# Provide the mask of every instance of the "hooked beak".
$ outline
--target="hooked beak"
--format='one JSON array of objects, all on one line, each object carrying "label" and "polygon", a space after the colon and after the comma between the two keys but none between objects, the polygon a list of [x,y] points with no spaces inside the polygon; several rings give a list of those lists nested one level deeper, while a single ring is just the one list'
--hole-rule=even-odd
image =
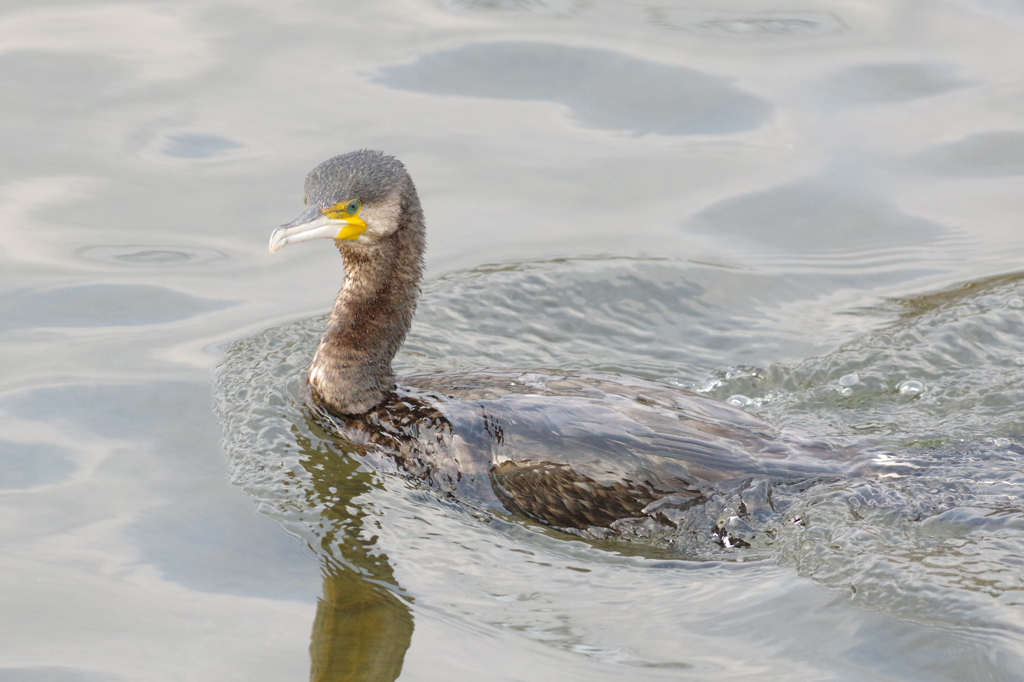
[{"label": "hooked beak", "polygon": [[270,238],[269,249],[271,254],[289,244],[322,238],[354,240],[366,230],[366,224],[358,215],[348,216],[339,219],[330,217],[323,212],[319,207],[314,205],[309,207],[297,219],[274,230]]}]

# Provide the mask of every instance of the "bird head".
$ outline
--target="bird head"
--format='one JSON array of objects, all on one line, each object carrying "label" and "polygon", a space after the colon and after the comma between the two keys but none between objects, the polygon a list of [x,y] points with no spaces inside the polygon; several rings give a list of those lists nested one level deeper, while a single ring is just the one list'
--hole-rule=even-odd
[{"label": "bird head", "polygon": [[269,251],[273,253],[288,244],[322,238],[369,245],[399,229],[402,192],[413,185],[401,161],[377,151],[362,150],[334,157],[317,166],[306,178],[305,185],[307,209],[295,220],[276,229],[271,235]]}]

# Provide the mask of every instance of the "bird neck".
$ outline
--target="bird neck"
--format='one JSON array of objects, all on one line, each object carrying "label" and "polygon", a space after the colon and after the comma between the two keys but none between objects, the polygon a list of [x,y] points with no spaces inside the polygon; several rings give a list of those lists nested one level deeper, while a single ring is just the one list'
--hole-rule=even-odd
[{"label": "bird neck", "polygon": [[332,411],[341,414],[360,414],[383,402],[395,386],[391,363],[410,328],[418,296],[423,264],[424,238],[421,215],[418,220],[406,220],[406,226],[372,244],[337,243],[345,262],[345,278],[329,319],[328,325],[309,370],[309,382],[317,401]]}]

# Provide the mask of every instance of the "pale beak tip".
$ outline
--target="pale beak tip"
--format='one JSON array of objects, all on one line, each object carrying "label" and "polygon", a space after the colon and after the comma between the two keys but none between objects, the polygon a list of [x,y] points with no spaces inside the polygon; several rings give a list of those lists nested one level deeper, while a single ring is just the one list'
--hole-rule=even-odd
[{"label": "pale beak tip", "polygon": [[269,250],[271,254],[289,244],[307,241],[322,238],[335,238],[339,233],[338,223],[334,223],[318,209],[314,207],[309,209],[297,220],[282,226],[274,230],[270,237]]},{"label": "pale beak tip", "polygon": [[274,230],[274,231],[271,235],[269,243],[269,252],[272,254],[279,250],[288,243],[287,235],[283,234],[285,230],[284,226]]}]

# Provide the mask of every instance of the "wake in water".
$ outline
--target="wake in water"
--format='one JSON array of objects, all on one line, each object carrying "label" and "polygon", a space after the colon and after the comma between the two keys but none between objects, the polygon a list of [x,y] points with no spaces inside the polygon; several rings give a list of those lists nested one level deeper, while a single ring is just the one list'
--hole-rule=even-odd
[{"label": "wake in water", "polygon": [[[685,358],[711,365],[716,345],[686,333],[703,314],[702,292],[664,261],[655,269],[624,261],[516,264],[487,271],[451,276],[429,286],[399,367],[402,388],[391,405],[359,419],[341,419],[310,409],[303,400],[304,374],[324,324],[320,318],[276,328],[234,344],[218,374],[218,406],[235,482],[261,502],[261,509],[319,546],[341,546],[341,528],[363,513],[329,462],[346,459],[346,477],[408,476],[435,491],[437,505],[456,501],[463,512],[497,529],[536,521],[614,552],[707,559],[773,559],[821,583],[848,591],[856,602],[919,617],[925,601],[936,618],[951,611],[950,598],[984,594],[1012,604],[1024,588],[1019,562],[1024,555],[1024,452],[1016,441],[1022,430],[1020,374],[1024,356],[1024,313],[1018,276],[997,278],[940,294],[898,301],[867,314],[893,317],[895,321],[830,353],[799,362],[720,370],[699,381]],[[647,379],[582,371],[528,372],[504,370],[452,373],[449,367],[508,366],[523,357],[565,366],[578,349],[590,347],[593,364]],[[574,313],[594,276],[617,287],[585,320]],[[623,310],[658,309],[660,300],[677,307],[676,314],[625,315]],[[532,405],[557,395],[562,408],[540,415]],[[556,292],[560,300],[537,303],[539,292]],[[564,425],[584,420],[586,431],[567,432]],[[622,351],[621,339],[635,339],[633,355]],[[679,390],[682,385],[723,402]],[[531,305],[536,314],[521,317],[516,313]],[[409,420],[393,419],[399,410],[408,410]],[[636,459],[639,448],[655,458]]]}]

